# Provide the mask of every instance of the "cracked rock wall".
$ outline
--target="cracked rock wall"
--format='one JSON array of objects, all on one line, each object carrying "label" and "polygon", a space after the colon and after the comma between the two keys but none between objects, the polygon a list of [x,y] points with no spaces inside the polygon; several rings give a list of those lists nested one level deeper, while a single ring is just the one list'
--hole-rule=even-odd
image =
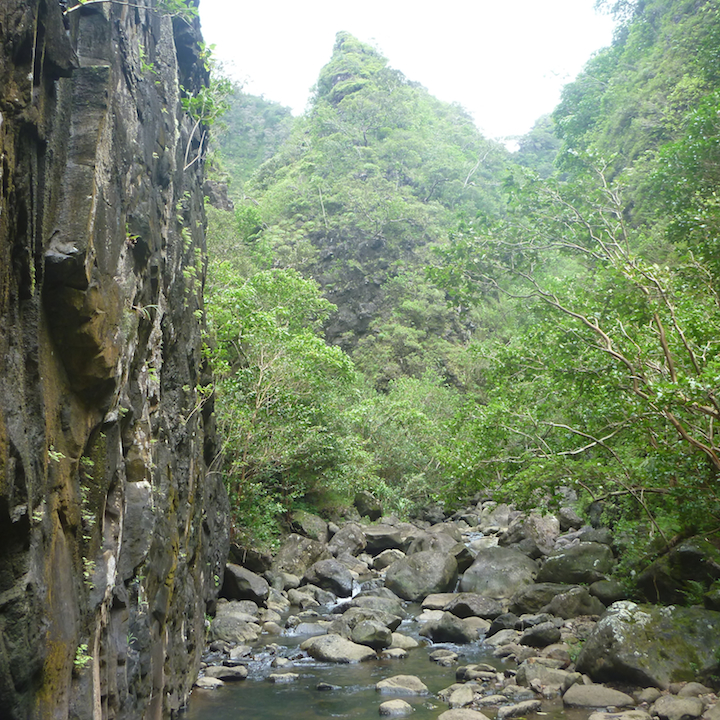
[{"label": "cracked rock wall", "polygon": [[202,286],[205,268],[202,131],[181,109],[182,87],[196,92],[208,78],[198,59],[199,26],[153,9],[106,1],[64,15],[58,0],[1,0],[0,5],[0,659],[0,715],[4,718],[160,718],[173,716],[185,703],[198,668],[205,635],[205,616],[215,600],[227,549],[227,500],[219,477],[212,468],[216,452],[211,402],[202,390],[211,383],[202,355]]}]

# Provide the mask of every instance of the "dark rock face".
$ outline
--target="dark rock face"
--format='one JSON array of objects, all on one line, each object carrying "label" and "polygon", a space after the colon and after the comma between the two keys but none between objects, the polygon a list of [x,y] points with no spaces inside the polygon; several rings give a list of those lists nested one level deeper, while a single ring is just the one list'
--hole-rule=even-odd
[{"label": "dark rock face", "polygon": [[672,683],[708,677],[717,673],[718,663],[714,650],[720,645],[720,613],[697,608],[663,607],[636,604],[628,601],[621,601],[613,604],[601,619],[584,645],[577,662],[577,672],[587,673],[595,681],[619,680],[632,682],[646,687],[651,686],[665,689]]},{"label": "dark rock face", "polygon": [[0,176],[0,709],[6,718],[85,717],[158,718],[175,714],[185,703],[198,668],[205,634],[204,614],[214,604],[227,550],[227,500],[219,478],[208,465],[216,457],[211,403],[202,403],[197,388],[210,382],[201,353],[201,321],[205,247],[201,159],[192,162],[199,152],[200,132],[182,111],[177,85],[197,90],[205,72],[196,65],[198,29],[153,11],[108,3],[81,8],[64,18],[55,0],[3,0],[0,16],[0,142],[2,165]]}]

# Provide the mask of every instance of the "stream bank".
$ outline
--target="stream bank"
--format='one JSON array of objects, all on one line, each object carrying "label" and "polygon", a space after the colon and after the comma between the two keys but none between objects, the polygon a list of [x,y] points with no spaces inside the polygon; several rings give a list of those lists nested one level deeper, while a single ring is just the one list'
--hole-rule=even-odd
[{"label": "stream bank", "polygon": [[606,528],[585,526],[569,507],[555,515],[527,514],[481,499],[451,517],[409,523],[382,516],[373,523],[350,521],[340,526],[307,516],[272,559],[250,552],[240,559],[253,568],[228,564],[221,599],[210,627],[205,667],[185,717],[194,720],[242,715],[273,718],[286,714],[290,706],[301,715],[359,718],[411,714],[419,720],[444,716],[443,720],[497,720],[538,714],[580,719],[601,712],[623,720],[720,718],[714,686],[718,673],[716,648],[720,647],[720,613],[713,609],[639,604],[627,599],[623,587],[611,577],[616,563],[612,534]]}]

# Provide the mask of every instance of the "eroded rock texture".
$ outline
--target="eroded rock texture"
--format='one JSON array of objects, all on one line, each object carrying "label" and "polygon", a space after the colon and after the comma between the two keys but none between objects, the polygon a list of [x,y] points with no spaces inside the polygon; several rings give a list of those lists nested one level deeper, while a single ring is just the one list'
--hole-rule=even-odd
[{"label": "eroded rock texture", "polygon": [[202,290],[205,258],[202,195],[202,129],[181,111],[180,86],[197,91],[206,75],[197,59],[198,26],[137,6],[155,2],[93,4],[64,16],[57,0],[1,0],[0,5],[0,521],[0,713],[3,718],[163,718],[175,713],[185,702],[197,670],[204,638],[205,610],[214,602],[224,563],[227,502],[211,463],[216,454],[211,407],[198,388],[209,383],[201,354]]}]

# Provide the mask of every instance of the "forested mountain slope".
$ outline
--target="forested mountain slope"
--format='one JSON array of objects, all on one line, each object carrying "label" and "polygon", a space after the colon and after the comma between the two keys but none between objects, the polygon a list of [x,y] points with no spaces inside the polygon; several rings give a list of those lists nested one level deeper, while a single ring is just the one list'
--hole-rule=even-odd
[{"label": "forested mountain slope", "polygon": [[[296,122],[290,137],[273,158],[262,166],[245,188],[248,206],[257,208],[263,228],[262,242],[272,249],[274,263],[297,268],[319,281],[325,295],[339,307],[326,329],[329,340],[350,349],[362,337],[374,331],[371,325],[398,305],[398,286],[386,284],[424,265],[428,246],[444,238],[458,214],[497,213],[501,204],[499,187],[507,154],[503,147],[484,139],[462,108],[441,102],[388,66],[386,58],[346,33],[338,33],[331,60],[321,71],[309,112]],[[224,158],[233,150],[223,141]]]},{"label": "forested mountain slope", "polygon": [[[316,502],[307,487],[332,489],[340,500],[361,487],[371,488],[406,510],[415,499],[443,498],[449,502],[463,493],[492,492],[537,504],[553,502],[572,489],[586,502],[601,502],[608,522],[635,530],[641,522],[665,545],[676,535],[720,525],[714,484],[720,461],[713,431],[720,408],[716,399],[720,313],[717,295],[718,40],[720,23],[716,4],[699,0],[624,0],[613,5],[620,21],[613,46],[597,54],[566,91],[552,118],[540,119],[514,156],[480,136],[462,109],[442,103],[389,67],[381,54],[340,32],[329,64],[321,71],[311,109],[295,123],[286,144],[244,185],[245,204],[216,237],[225,257],[234,257],[233,272],[250,279],[256,267],[275,279],[294,270],[320,283],[302,286],[303,297],[317,304],[321,294],[338,308],[318,304],[305,320],[307,350],[326,338],[350,352],[351,359],[324,347],[314,390],[303,398],[316,440],[319,427],[325,443],[308,456],[271,460],[260,473],[248,460],[243,466],[269,498],[302,465],[306,484],[289,482],[297,502]],[[236,379],[259,364],[237,355],[224,359],[226,376]],[[277,404],[247,409],[245,418],[280,418]],[[229,275],[216,274],[219,306],[233,283]],[[275,313],[271,323],[298,338],[291,321]],[[255,303],[267,304],[250,280],[240,280]],[[247,385],[234,402],[235,411],[250,396]],[[232,332],[248,338],[248,323]],[[301,367],[312,367],[311,355],[303,355]]]}]

